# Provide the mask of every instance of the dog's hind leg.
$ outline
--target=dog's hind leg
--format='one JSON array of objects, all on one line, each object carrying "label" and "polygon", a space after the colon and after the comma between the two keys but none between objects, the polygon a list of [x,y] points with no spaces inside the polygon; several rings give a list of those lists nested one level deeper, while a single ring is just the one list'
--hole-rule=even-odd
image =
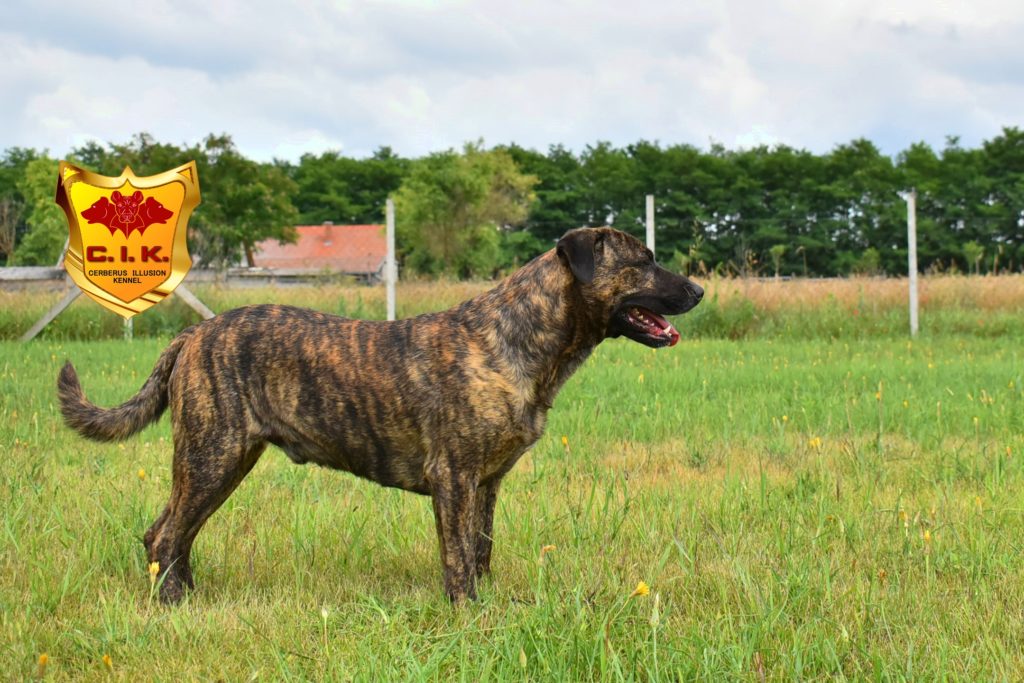
[{"label": "dog's hind leg", "polygon": [[145,536],[144,540],[150,562],[159,562],[162,582],[159,595],[162,601],[172,603],[179,601],[186,590],[195,587],[190,564],[190,555],[194,539],[204,524],[229,496],[257,462],[265,447],[265,442],[246,435],[220,432],[217,436],[203,440],[194,436],[180,436],[176,429],[172,492],[167,506]]}]

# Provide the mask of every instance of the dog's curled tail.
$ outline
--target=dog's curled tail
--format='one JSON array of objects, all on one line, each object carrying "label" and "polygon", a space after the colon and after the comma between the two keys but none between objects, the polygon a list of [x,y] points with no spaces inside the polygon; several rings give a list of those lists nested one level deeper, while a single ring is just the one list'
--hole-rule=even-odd
[{"label": "dog's curled tail", "polygon": [[174,339],[158,360],[152,372],[138,393],[120,406],[108,409],[101,408],[92,403],[85,397],[76,372],[70,361],[66,362],[58,376],[57,388],[61,411],[66,424],[83,436],[100,441],[122,440],[138,432],[147,425],[160,417],[168,405],[167,391],[169,378],[180,350],[191,334],[190,328]]}]

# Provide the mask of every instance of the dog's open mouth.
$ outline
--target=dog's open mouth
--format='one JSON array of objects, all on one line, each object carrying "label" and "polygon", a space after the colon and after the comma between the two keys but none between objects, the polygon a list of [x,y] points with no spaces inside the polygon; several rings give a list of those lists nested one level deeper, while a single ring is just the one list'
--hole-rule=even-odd
[{"label": "dog's open mouth", "polygon": [[678,331],[665,318],[649,309],[639,306],[630,306],[623,311],[624,320],[634,334],[628,335],[636,340],[651,346],[674,346],[679,340],[680,336]]}]

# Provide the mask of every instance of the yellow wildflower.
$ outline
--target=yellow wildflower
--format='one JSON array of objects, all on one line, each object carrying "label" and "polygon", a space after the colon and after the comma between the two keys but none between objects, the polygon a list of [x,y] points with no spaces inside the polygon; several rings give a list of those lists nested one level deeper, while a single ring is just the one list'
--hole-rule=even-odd
[{"label": "yellow wildflower", "polygon": [[37,677],[41,679],[45,677],[45,672],[48,661],[48,655],[45,653],[41,653],[38,658]]},{"label": "yellow wildflower", "polygon": [[788,415],[783,415],[782,418],[782,422],[788,422],[789,418],[788,419]]},{"label": "yellow wildflower", "polygon": [[102,658],[103,662],[109,670],[113,671],[112,660],[109,654],[104,654]]},{"label": "yellow wildflower", "polygon": [[637,585],[633,592],[630,594],[629,598],[637,597],[641,597],[649,595],[650,589],[648,585],[644,581],[640,581]]},{"label": "yellow wildflower", "polygon": [[137,473],[138,478],[141,480],[145,480],[146,476],[146,471],[142,468],[140,468]]},{"label": "yellow wildflower", "polygon": [[159,573],[160,567],[159,562],[153,562],[149,564],[148,569],[151,585],[155,584]]},{"label": "yellow wildflower", "polygon": [[808,445],[811,449],[815,450],[819,450],[822,445],[822,441],[820,437],[815,436],[808,441]]},{"label": "yellow wildflower", "polygon": [[644,373],[640,373],[638,380],[639,383],[643,383],[644,381]]}]

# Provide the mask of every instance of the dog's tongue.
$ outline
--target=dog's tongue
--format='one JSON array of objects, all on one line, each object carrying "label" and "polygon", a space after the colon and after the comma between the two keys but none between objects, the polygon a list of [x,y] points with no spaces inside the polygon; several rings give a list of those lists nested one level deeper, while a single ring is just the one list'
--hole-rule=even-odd
[{"label": "dog's tongue", "polygon": [[644,326],[647,333],[653,336],[659,336],[669,339],[669,346],[673,346],[678,343],[680,336],[677,330],[663,317],[645,308],[639,306],[635,308],[634,319],[637,320]]}]

